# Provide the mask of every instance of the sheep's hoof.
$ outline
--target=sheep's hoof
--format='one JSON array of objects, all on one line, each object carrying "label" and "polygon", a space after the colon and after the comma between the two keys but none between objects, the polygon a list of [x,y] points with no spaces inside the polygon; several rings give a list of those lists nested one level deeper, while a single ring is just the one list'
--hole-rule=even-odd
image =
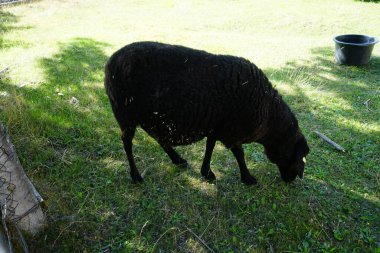
[{"label": "sheep's hoof", "polygon": [[257,184],[257,181],[253,176],[249,175],[249,176],[242,177],[241,180],[244,184],[249,185],[253,185]]},{"label": "sheep's hoof", "polygon": [[143,182],[143,178],[139,175],[141,174],[136,174],[131,176],[132,178],[133,183],[139,183]]},{"label": "sheep's hoof", "polygon": [[187,168],[188,166],[188,164],[186,160],[181,158],[179,161],[174,163],[175,165],[181,168]]},{"label": "sheep's hoof", "polygon": [[208,181],[215,181],[216,179],[216,177],[214,173],[210,170],[206,171],[208,172],[204,172],[202,171],[201,173],[204,178]]}]

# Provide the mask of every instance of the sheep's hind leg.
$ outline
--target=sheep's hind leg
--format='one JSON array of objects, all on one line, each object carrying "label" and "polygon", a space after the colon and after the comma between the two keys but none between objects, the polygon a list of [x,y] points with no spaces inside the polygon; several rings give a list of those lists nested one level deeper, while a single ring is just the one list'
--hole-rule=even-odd
[{"label": "sheep's hind leg", "polygon": [[186,167],[187,165],[187,161],[180,156],[171,146],[167,146],[167,145],[160,144],[161,146],[168,155],[170,158],[173,164]]},{"label": "sheep's hind leg", "polygon": [[132,152],[132,140],[134,136],[136,127],[128,127],[123,130],[122,131],[122,139],[124,146],[125,151],[129,162],[130,168],[130,174],[132,179],[134,183],[140,182],[144,181],[143,180],[135,164],[134,159]]},{"label": "sheep's hind leg", "polygon": [[207,137],[206,148],[206,149],[203,162],[201,169],[201,173],[205,179],[209,180],[211,181],[216,179],[215,174],[211,171],[210,167],[210,163],[213,150],[215,146],[216,141],[215,138],[209,137]]},{"label": "sheep's hind leg", "polygon": [[241,177],[241,181],[246,184],[249,185],[257,184],[257,180],[250,174],[246,165],[244,157],[244,152],[241,144],[239,144],[232,147],[231,150],[235,157],[238,163],[240,171]]}]

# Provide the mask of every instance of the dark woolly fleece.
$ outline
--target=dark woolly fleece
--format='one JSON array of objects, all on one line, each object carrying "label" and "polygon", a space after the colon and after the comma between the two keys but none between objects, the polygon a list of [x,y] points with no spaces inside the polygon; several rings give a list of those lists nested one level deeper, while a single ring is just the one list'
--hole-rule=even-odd
[{"label": "dark woolly fleece", "polygon": [[268,158],[279,166],[282,178],[287,181],[293,180],[297,174],[302,177],[304,164],[301,159],[306,156],[309,150],[293,113],[260,69],[246,59],[225,55],[217,55],[184,47],[153,42],[137,42],[124,47],[113,54],[106,65],[105,87],[111,103],[114,114],[123,132],[123,140],[131,168],[131,174],[134,181],[142,181],[133,161],[131,142],[137,125],[139,125],[160,144],[176,164],[187,163],[173,150],[172,146],[190,144],[207,137],[208,141],[206,151],[204,164],[202,166],[202,174],[209,179],[215,179],[209,167],[209,159],[216,140],[220,141],[233,152],[239,163],[243,182],[248,183],[255,183],[254,177],[249,178],[245,169],[244,155],[240,146],[244,143],[257,142],[264,145]]}]

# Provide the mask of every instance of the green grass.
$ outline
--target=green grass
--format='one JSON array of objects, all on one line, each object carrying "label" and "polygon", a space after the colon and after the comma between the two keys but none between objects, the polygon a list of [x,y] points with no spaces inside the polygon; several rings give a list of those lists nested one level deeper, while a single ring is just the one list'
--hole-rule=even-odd
[{"label": "green grass", "polygon": [[[370,64],[361,68],[335,65],[332,36],[345,33],[363,33],[380,37],[380,4],[349,0],[325,1],[294,0],[290,1],[141,1],[102,1],[98,0],[64,1],[42,1],[0,9],[0,70],[9,67],[8,73],[0,79],[0,117],[9,130],[24,168],[40,192],[47,200],[45,209],[48,219],[47,227],[33,238],[28,237],[31,252],[209,252],[198,236],[215,252],[380,252],[380,46],[376,44]],[[141,40],[153,40],[199,48],[212,52],[238,55],[249,59],[262,68],[296,113],[300,124],[311,148],[304,179],[287,185],[280,180],[278,169],[263,155],[261,146],[255,144],[245,145],[247,164],[259,182],[259,186],[247,187],[241,184],[237,164],[230,151],[218,144],[213,155],[211,165],[218,179],[213,185],[203,181],[199,172],[205,145],[204,141],[177,149],[192,165],[189,169],[176,168],[152,138],[139,129],[133,145],[139,171],[149,168],[144,184],[135,185],[131,182],[117,124],[113,117],[102,83],[104,64],[110,54],[125,44]],[[312,130],[320,130],[347,149],[346,153],[337,152],[317,138]],[[80,103],[72,103],[73,96]]]}]

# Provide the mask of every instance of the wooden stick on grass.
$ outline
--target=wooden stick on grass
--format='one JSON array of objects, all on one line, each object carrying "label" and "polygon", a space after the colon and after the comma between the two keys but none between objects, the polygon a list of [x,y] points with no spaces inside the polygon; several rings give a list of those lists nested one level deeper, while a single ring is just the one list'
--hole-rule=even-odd
[{"label": "wooden stick on grass", "polygon": [[323,134],[315,130],[314,131],[320,138],[331,146],[340,151],[345,152],[345,149],[327,137]]},{"label": "wooden stick on grass", "polygon": [[144,178],[146,173],[148,170],[148,168],[147,168],[141,173],[141,177]]}]

